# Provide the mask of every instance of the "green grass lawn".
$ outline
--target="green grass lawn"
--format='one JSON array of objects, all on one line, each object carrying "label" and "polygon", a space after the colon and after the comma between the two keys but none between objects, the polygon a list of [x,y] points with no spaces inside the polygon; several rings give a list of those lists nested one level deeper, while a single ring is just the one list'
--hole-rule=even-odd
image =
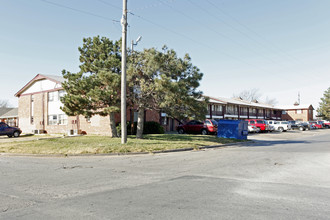
[{"label": "green grass lawn", "polygon": [[123,145],[122,146],[120,138],[112,138],[104,136],[87,136],[56,138],[48,138],[40,140],[14,141],[0,144],[0,153],[8,153],[41,154],[93,154],[116,153],[141,152],[149,152],[188,148],[200,149],[198,147],[219,145],[229,143],[241,142],[242,140],[218,138],[215,136],[189,135],[167,134],[154,134],[152,135],[145,135],[143,139],[136,139],[135,136],[128,136],[127,144]]}]

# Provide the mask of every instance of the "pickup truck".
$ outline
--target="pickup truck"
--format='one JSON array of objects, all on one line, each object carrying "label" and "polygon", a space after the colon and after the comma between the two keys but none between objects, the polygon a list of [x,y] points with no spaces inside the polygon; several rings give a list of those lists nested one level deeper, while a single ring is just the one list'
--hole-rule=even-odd
[{"label": "pickup truck", "polygon": [[286,131],[291,129],[291,124],[290,126],[289,122],[285,121],[268,121],[269,125],[273,126],[276,131],[280,131],[281,132]]}]

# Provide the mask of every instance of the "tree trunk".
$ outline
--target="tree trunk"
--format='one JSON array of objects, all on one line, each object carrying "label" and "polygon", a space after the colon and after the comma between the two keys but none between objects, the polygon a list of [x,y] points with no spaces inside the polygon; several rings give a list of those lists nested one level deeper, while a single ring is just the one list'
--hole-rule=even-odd
[{"label": "tree trunk", "polygon": [[109,114],[110,124],[110,137],[118,137],[116,126],[115,119],[115,114],[116,113],[112,112]]},{"label": "tree trunk", "polygon": [[145,109],[143,108],[139,108],[138,113],[137,129],[136,138],[138,139],[142,139],[143,137],[143,133],[144,121],[144,117]]}]

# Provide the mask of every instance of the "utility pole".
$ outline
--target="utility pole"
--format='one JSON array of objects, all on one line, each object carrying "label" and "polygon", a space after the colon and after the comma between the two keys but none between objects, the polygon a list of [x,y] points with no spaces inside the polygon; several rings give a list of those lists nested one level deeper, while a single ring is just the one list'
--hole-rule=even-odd
[{"label": "utility pole", "polygon": [[127,123],[126,106],[126,60],[127,50],[126,46],[127,42],[127,0],[123,0],[123,13],[121,21],[122,27],[122,63],[121,84],[121,144],[126,144],[127,142]]}]

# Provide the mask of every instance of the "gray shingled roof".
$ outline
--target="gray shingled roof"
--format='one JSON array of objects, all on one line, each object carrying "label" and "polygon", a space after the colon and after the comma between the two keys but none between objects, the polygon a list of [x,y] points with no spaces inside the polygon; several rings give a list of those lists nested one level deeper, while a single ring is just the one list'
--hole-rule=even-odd
[{"label": "gray shingled roof", "polygon": [[0,108],[0,118],[9,118],[18,117],[18,108]]}]

